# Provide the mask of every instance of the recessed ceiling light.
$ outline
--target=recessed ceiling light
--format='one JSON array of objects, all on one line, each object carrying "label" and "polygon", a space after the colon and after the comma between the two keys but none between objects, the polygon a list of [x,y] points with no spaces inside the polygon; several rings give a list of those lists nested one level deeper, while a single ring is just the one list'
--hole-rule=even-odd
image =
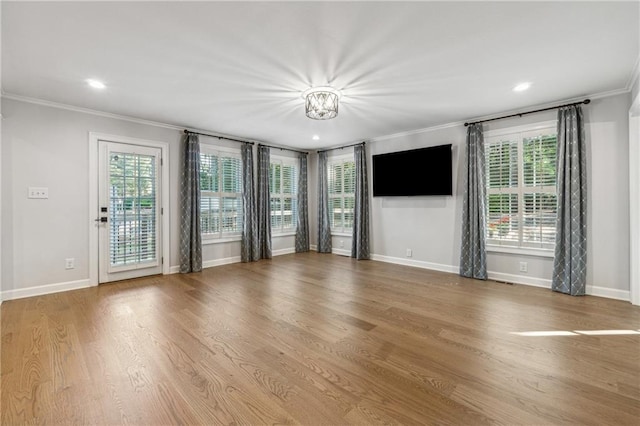
[{"label": "recessed ceiling light", "polygon": [[321,138],[317,135],[313,135],[312,138],[315,142],[316,141],[320,139]]},{"label": "recessed ceiling light", "polygon": [[87,79],[86,81],[89,86],[96,89],[103,89],[106,87],[105,84],[100,81],[92,79]]},{"label": "recessed ceiling light", "polygon": [[513,91],[519,92],[524,91],[530,88],[531,84],[530,82],[526,82],[516,85],[513,89]]}]

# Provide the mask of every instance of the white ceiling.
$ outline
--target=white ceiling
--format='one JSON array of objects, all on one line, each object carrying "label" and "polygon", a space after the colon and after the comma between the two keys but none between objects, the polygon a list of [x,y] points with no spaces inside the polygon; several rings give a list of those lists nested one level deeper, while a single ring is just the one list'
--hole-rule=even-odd
[{"label": "white ceiling", "polygon": [[[2,89],[7,93],[305,149],[338,145],[582,96],[626,88],[639,55],[639,2],[511,2],[354,2],[197,2],[39,3],[2,1]],[[344,93],[337,119],[319,122],[306,118],[300,93],[310,86],[330,84]],[[99,92],[86,86],[86,78],[103,79],[108,89]],[[511,88],[523,81],[534,82],[530,90],[516,94]],[[321,136],[319,142],[311,139],[313,133]]]}]

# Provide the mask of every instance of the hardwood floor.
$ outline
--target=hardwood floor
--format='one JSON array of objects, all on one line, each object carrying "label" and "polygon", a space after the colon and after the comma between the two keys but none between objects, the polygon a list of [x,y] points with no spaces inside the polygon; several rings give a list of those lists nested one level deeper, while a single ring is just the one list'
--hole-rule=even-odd
[{"label": "hardwood floor", "polygon": [[[640,335],[617,334],[587,335],[574,332],[594,330],[640,330],[640,309],[628,303],[594,297],[572,297],[537,288],[471,280],[455,275],[371,261],[356,261],[340,256],[311,253],[276,257],[270,261],[215,267],[196,274],[160,276],[2,303],[1,424],[24,424],[276,424],[334,425],[349,424],[638,424],[640,416]],[[512,333],[534,331],[568,331],[571,335],[531,336]]]}]

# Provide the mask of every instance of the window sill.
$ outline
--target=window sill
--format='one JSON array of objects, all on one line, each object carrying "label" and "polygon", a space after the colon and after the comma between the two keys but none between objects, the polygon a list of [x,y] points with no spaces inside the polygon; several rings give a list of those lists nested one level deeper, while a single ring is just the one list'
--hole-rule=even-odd
[{"label": "window sill", "polygon": [[520,255],[537,257],[548,258],[554,258],[554,250],[546,249],[524,248],[491,245],[487,245],[486,248],[487,252],[494,253],[502,253],[516,255]]},{"label": "window sill", "polygon": [[331,235],[334,236],[351,237],[353,236],[352,232],[331,232]]},{"label": "window sill", "polygon": [[296,231],[286,231],[284,232],[272,233],[272,238],[284,237],[289,236],[294,236],[296,235]]},{"label": "window sill", "polygon": [[241,241],[241,237],[242,236],[238,235],[237,236],[233,236],[218,238],[209,238],[203,237],[202,240],[202,245],[206,245],[217,244],[222,243],[237,242]]}]

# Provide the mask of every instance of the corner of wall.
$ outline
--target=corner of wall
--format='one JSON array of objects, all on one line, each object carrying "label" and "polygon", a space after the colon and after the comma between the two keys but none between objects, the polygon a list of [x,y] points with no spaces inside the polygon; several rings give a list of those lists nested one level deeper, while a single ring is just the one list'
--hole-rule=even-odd
[{"label": "corner of wall", "polygon": [[636,99],[640,91],[640,54],[636,61],[636,63],[631,75],[628,85],[627,85],[631,93],[632,101]]}]

